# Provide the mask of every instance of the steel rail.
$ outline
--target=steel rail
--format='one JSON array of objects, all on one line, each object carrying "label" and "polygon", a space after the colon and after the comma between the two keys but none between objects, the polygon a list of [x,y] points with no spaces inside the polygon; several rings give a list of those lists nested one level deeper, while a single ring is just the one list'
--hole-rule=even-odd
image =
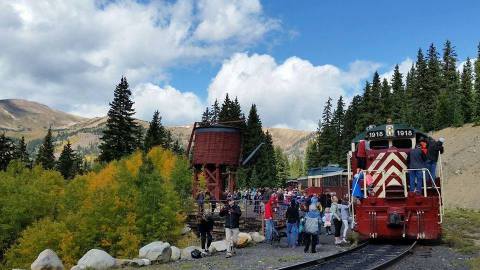
[{"label": "steel rail", "polygon": [[391,265],[409,253],[415,246],[417,242],[415,242],[409,246],[381,245],[371,244],[368,242],[363,242],[363,243],[351,249],[318,259],[300,263],[276,269],[279,270],[295,270],[302,269],[306,270],[327,269],[331,270],[338,269],[359,269],[374,270],[383,269],[386,267]]}]

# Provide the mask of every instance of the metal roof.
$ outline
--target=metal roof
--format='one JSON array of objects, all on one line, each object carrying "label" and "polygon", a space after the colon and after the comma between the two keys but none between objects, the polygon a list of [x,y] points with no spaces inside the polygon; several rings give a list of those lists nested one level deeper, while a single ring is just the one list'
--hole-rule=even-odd
[{"label": "metal roof", "polygon": [[325,175],[335,173],[343,172],[345,169],[341,167],[337,166],[325,166],[327,167],[322,167],[312,168],[308,170],[308,176],[312,176]]}]

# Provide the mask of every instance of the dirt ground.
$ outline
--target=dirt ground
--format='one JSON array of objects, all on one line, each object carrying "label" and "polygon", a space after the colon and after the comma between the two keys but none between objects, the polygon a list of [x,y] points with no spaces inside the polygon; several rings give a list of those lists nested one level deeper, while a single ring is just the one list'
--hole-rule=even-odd
[{"label": "dirt ground", "polygon": [[447,208],[457,207],[466,208],[480,209],[480,202],[478,189],[480,182],[480,126],[474,127],[470,124],[460,128],[448,128],[434,133],[432,137],[437,138],[443,137],[447,140],[444,145],[445,151],[442,160],[444,171],[444,187],[443,191],[445,204]]}]

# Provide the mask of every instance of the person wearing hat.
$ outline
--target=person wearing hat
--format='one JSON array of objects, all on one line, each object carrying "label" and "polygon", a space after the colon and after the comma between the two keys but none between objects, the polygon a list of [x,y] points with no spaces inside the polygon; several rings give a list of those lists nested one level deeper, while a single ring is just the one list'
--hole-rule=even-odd
[{"label": "person wearing hat", "polygon": [[227,252],[226,257],[229,258],[235,253],[234,249],[234,245],[238,241],[239,227],[239,219],[241,215],[241,210],[239,206],[235,204],[233,196],[229,196],[227,199],[227,203],[220,211],[220,216],[225,217],[225,231],[227,246]]},{"label": "person wearing hat", "polygon": [[427,160],[427,167],[433,179],[436,179],[436,167],[439,156],[439,154],[443,154],[444,150],[443,144],[445,140],[442,136],[437,142],[433,139],[430,140],[428,145]]},{"label": "person wearing hat", "polygon": [[409,169],[413,169],[409,172],[410,192],[415,192],[420,195],[423,188],[423,176],[422,169],[427,168],[427,162],[426,164],[427,159],[426,155],[422,150],[421,146],[426,140],[422,138],[419,145],[414,149],[410,151],[408,161]]}]

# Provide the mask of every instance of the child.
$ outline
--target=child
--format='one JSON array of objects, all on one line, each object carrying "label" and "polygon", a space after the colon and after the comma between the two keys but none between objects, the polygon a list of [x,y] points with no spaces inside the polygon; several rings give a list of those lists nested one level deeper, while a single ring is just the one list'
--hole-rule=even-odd
[{"label": "child", "polygon": [[325,209],[325,213],[323,217],[323,220],[324,226],[326,230],[327,235],[331,235],[332,234],[331,232],[332,214],[329,207],[328,207],[326,208]]}]

